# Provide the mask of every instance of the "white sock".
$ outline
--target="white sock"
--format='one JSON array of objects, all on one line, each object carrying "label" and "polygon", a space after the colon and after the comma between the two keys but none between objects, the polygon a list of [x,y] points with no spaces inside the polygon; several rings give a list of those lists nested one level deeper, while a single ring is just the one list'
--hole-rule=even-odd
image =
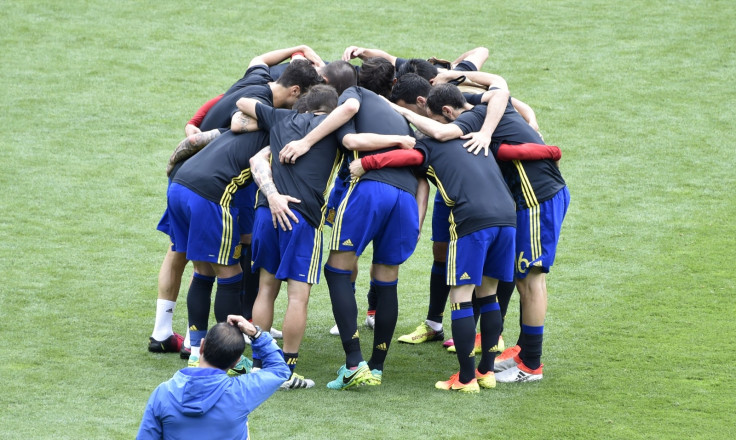
[{"label": "white sock", "polygon": [[200,355],[200,346],[192,346],[191,349],[191,356],[199,357]]},{"label": "white sock", "polygon": [[184,346],[188,348],[191,348],[191,341],[190,336],[190,332],[187,328],[187,330],[184,342]]},{"label": "white sock", "polygon": [[161,299],[157,299],[156,314],[154,329],[152,335],[153,338],[158,341],[163,341],[173,334],[173,329],[172,325],[173,317],[173,313],[177,302]]},{"label": "white sock", "polygon": [[425,323],[433,330],[437,332],[442,331],[443,329],[443,327],[442,323],[438,323],[430,320],[425,320]]}]

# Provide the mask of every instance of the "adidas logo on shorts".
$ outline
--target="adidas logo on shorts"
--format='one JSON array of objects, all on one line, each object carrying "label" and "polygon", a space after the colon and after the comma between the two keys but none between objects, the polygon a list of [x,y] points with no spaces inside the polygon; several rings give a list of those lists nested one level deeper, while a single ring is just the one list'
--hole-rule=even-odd
[{"label": "adidas logo on shorts", "polygon": [[354,246],[350,239],[348,239],[343,242],[342,243],[343,246],[348,246],[352,247]]},{"label": "adidas logo on shorts", "polygon": [[468,272],[465,272],[461,275],[460,280],[469,280],[470,278],[470,276],[466,273]]}]

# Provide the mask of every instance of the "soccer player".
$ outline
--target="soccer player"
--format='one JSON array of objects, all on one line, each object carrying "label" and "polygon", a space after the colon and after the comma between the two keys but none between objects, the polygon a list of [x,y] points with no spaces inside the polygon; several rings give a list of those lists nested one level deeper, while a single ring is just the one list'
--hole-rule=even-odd
[{"label": "soccer player", "polygon": [[[286,280],[288,301],[283,324],[283,339],[284,357],[292,373],[290,378],[282,384],[281,389],[312,388],[315,382],[294,372],[299,356],[299,349],[306,326],[308,302],[312,284],[319,283],[322,248],[322,227],[324,219],[325,199],[328,188],[342,162],[343,156],[335,136],[329,136],[314,145],[307,154],[294,164],[283,164],[278,161],[270,161],[271,156],[276,157],[285,144],[292,140],[300,139],[320,123],[337,105],[338,96],[335,88],[325,85],[316,85],[299,100],[300,114],[295,110],[279,110],[262,104],[252,98],[240,98],[238,105],[245,115],[257,119],[259,128],[270,131],[270,145],[251,159],[251,168],[260,192],[255,216],[253,250],[253,271],[260,271],[260,290],[253,308],[254,323],[269,329],[273,322],[274,306],[282,281]],[[258,358],[254,358],[254,368],[260,367]]]},{"label": "soccer player", "polygon": [[[556,163],[549,160],[517,160],[500,163],[501,170],[515,200],[517,213],[517,221],[515,282],[521,297],[521,331],[519,344],[504,351],[495,365],[498,382],[518,382],[539,380],[543,377],[541,360],[544,322],[547,304],[546,275],[553,264],[562,223],[569,204],[569,191]],[[474,125],[463,137],[466,141],[464,145],[470,153],[488,152],[489,148],[496,155],[502,143],[522,144],[527,143],[543,144],[541,136],[514,109],[506,89],[493,87],[481,98],[488,102],[486,114],[481,126]],[[461,113],[471,107],[457,88],[448,83],[433,87],[427,100],[428,115],[435,120],[446,122],[453,121]],[[437,126],[413,113],[403,109],[403,114],[420,130],[434,137],[442,136],[435,130]],[[476,111],[477,106],[470,111]]]},{"label": "soccer player", "polygon": [[[409,169],[389,168],[366,174],[362,179],[352,182],[342,199],[334,222],[330,246],[330,253],[324,271],[330,293],[333,311],[347,361],[338,371],[338,377],[326,385],[331,389],[347,389],[360,384],[380,384],[385,360],[395,328],[398,311],[397,289],[399,265],[409,257],[415,248],[419,231],[419,218],[416,197],[418,181]],[[393,67],[385,59],[373,58],[365,61],[359,74],[359,84],[366,86],[349,88],[340,96],[339,105],[320,125],[300,140],[288,143],[281,151],[279,161],[292,163],[318,141],[339,128],[337,137],[345,147],[353,151],[353,159],[375,153],[360,150],[390,145],[384,138],[360,137],[355,134],[387,135],[396,136],[394,145],[411,148],[414,144],[411,130],[406,121],[390,109],[388,102],[373,92],[388,93],[393,79]],[[370,242],[374,243],[372,281],[376,287],[377,301],[372,355],[367,363],[363,360],[357,326],[357,306],[351,284],[351,274],[357,260]]]},{"label": "soccer player", "polygon": [[[258,96],[265,102],[278,107],[291,107],[303,89],[320,81],[313,66],[325,66],[320,57],[307,45],[275,50],[255,57],[250,62],[244,76],[231,86],[225,93],[206,102],[185,126],[187,137],[179,144],[170,158],[167,167],[168,176],[176,164],[189,158],[230,127],[236,108],[237,96]],[[171,323],[184,269],[188,261],[180,254],[175,254],[169,247],[159,273],[159,289],[154,330],[149,340],[149,352],[180,352],[183,358],[188,358],[190,353],[189,342],[173,331]],[[252,320],[252,305],[258,290],[258,278],[251,275],[250,266],[253,214],[256,186],[237,192],[235,201],[241,212],[238,219],[241,235],[242,254],[240,260],[241,268],[245,268],[241,296],[241,314]],[[289,57],[301,59],[293,68],[290,64],[283,65],[283,69],[273,67]],[[157,228],[168,235],[168,220],[165,214]],[[236,117],[237,128],[242,131],[247,121]],[[272,336],[281,337],[278,330],[270,329]],[[272,71],[280,76],[277,81],[272,78]],[[227,105],[232,100],[232,108]]]},{"label": "soccer player", "polygon": [[[278,347],[269,334],[254,326],[241,316],[229,315],[226,322],[218,324],[212,328],[202,343],[202,353],[198,368],[184,368],[154,390],[147,403],[136,438],[140,440],[154,439],[207,438],[249,439],[248,415],[271,396],[290,373]],[[263,369],[257,374],[249,374],[233,378],[227,376],[226,371],[236,363],[245,346],[243,334],[250,338],[254,352],[260,355],[263,360]]]},{"label": "soccer player", "polygon": [[[439,389],[475,393],[479,391],[479,387],[495,388],[493,367],[495,356],[493,346],[497,344],[501,326],[501,316],[495,293],[498,280],[512,281],[513,267],[515,224],[514,202],[493,157],[467,155],[463,147],[464,141],[457,137],[439,140],[428,137],[418,140],[415,149],[421,152],[423,159],[420,168],[436,186],[444,202],[450,209],[449,243],[446,268],[447,272],[446,284],[450,286],[452,328],[460,370],[445,381],[438,381],[435,386]],[[474,288],[480,308],[481,339],[483,350],[477,369],[475,362],[476,325],[471,301]],[[458,114],[453,128],[461,131],[467,126],[466,120],[481,119],[485,116],[471,112],[466,115]]]},{"label": "soccer player", "polygon": [[175,254],[185,254],[186,259],[193,261],[194,273],[187,299],[192,347],[190,363],[197,363],[199,352],[198,343],[206,333],[211,291],[216,277],[218,285],[215,300],[215,317],[221,323],[228,314],[239,313],[242,270],[238,261],[240,254],[238,221],[238,209],[233,203],[233,197],[238,190],[252,182],[249,159],[268,143],[268,133],[257,130],[253,122],[253,132],[238,134],[227,131],[215,139],[204,149],[184,162],[179,163],[172,172],[168,195],[167,215],[170,221],[170,234]]},{"label": "soccer player", "polygon": [[[443,339],[444,335],[442,322],[450,287],[445,284],[445,260],[449,238],[449,225],[448,221],[449,209],[442,201],[439,191],[435,196],[432,219],[433,263],[430,274],[429,305],[426,320],[412,332],[397,338],[401,342],[415,344]],[[391,101],[421,116],[427,116],[426,98],[432,86],[427,79],[416,74],[409,73],[400,76],[392,90]],[[464,62],[457,67],[466,75],[472,77],[475,84],[482,85],[485,91],[490,85],[507,88],[505,80],[500,76],[484,72],[478,72],[473,69],[473,65]],[[505,316],[509,300],[514,288],[514,283],[501,281],[498,286],[497,293],[503,316]],[[528,105],[512,97],[512,104],[534,129],[538,131],[535,114]],[[456,78],[459,71],[443,71],[431,79],[437,84],[445,83]],[[442,344],[454,353],[454,340],[448,339]],[[479,354],[481,350],[481,339],[478,333],[475,346]],[[497,352],[504,349],[503,338],[499,337]],[[477,307],[474,307],[476,319],[479,317]],[[519,151],[508,150],[509,155]]]}]

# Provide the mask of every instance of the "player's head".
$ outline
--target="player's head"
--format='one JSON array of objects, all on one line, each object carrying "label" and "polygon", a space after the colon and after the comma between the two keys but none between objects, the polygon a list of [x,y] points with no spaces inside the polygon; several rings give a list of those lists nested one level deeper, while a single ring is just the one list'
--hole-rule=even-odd
[{"label": "player's head", "polygon": [[341,60],[327,64],[321,69],[321,73],[327,83],[335,89],[338,95],[342,94],[343,91],[350,87],[357,85],[358,77],[357,72],[354,66],[347,62]]},{"label": "player's head", "polygon": [[400,106],[408,109],[422,116],[426,116],[426,99],[432,87],[428,80],[415,73],[408,73],[398,78],[391,91],[390,100]]},{"label": "player's head", "polygon": [[323,79],[309,61],[300,59],[291,62],[276,82],[278,84],[288,90],[290,98],[287,101],[287,107],[291,107],[296,101],[300,94],[307,92],[311,86],[322,83]]},{"label": "player's head", "polygon": [[201,356],[206,362],[215,367],[223,370],[227,370],[236,364],[245,349],[245,342],[241,330],[236,327],[225,322],[222,322],[217,324],[208,331],[203,344]]},{"label": "player's head", "polygon": [[388,98],[390,94],[393,83],[395,69],[392,63],[384,58],[376,57],[372,57],[364,60],[361,66],[358,78],[358,85],[372,91],[377,94]]},{"label": "player's head", "polygon": [[294,108],[300,113],[310,112],[315,113],[329,113],[337,107],[338,97],[337,91],[333,87],[326,85],[315,85],[305,94],[300,97]]},{"label": "player's head", "polygon": [[438,75],[438,70],[436,66],[424,59],[412,58],[401,65],[396,74],[397,78],[409,73],[415,73],[429,81]]},{"label": "player's head", "polygon": [[453,84],[446,83],[437,85],[432,87],[427,97],[427,116],[440,122],[446,123],[454,121],[459,113],[465,110],[466,101],[461,91]]}]

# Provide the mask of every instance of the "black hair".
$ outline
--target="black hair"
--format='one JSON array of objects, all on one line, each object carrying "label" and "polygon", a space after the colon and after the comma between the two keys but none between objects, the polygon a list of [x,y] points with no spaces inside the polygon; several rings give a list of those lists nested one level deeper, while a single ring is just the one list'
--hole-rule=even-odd
[{"label": "black hair", "polygon": [[320,112],[329,113],[337,107],[338,97],[337,91],[334,88],[327,85],[316,85],[309,89],[308,93],[302,95],[294,106],[294,109],[300,113],[311,112]]},{"label": "black hair", "polygon": [[390,94],[393,83],[395,69],[392,63],[384,58],[376,57],[372,57],[363,61],[358,78],[358,85],[372,91],[377,94],[388,98]]},{"label": "black hair", "polygon": [[447,83],[443,83],[432,87],[427,97],[427,106],[432,113],[438,115],[442,115],[442,107],[446,105],[456,109],[460,109],[464,107],[466,101],[462,93],[457,86]]},{"label": "black hair", "polygon": [[418,97],[421,96],[426,97],[429,93],[432,86],[431,85],[428,80],[415,73],[409,73],[399,77],[393,87],[389,99],[395,103],[401,100],[408,104],[415,104]]},{"label": "black hair", "polygon": [[219,369],[226,370],[234,365],[240,357],[245,349],[245,343],[243,335],[240,329],[225,322],[221,322],[209,329],[205,338],[205,343],[202,354],[207,363]]},{"label": "black hair", "polygon": [[356,67],[347,62],[341,60],[327,64],[322,70],[322,74],[325,78],[328,85],[333,86],[339,95],[349,87],[357,85],[358,77]]},{"label": "black hair", "polygon": [[308,60],[301,59],[291,61],[280,77],[276,82],[281,85],[287,88],[297,84],[300,88],[301,93],[306,93],[311,86],[324,82],[322,78]]},{"label": "black hair", "polygon": [[412,58],[403,63],[398,70],[396,74],[397,78],[409,73],[415,73],[428,80],[430,80],[437,76],[438,70],[436,66],[424,59]]}]

